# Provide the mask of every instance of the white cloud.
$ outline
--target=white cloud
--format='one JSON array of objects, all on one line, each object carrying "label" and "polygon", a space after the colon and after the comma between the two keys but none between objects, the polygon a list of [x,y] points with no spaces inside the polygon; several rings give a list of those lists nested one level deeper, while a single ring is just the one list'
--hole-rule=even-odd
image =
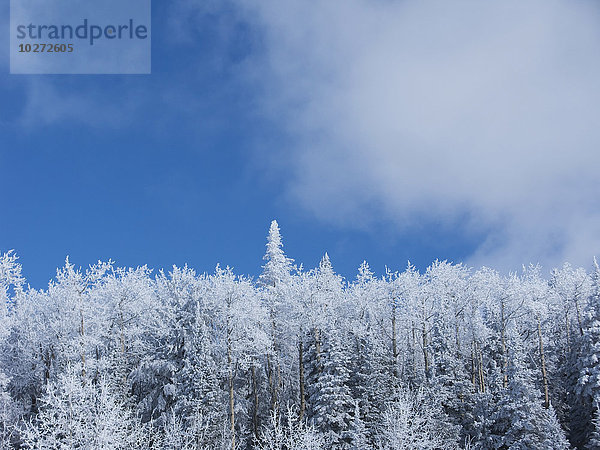
[{"label": "white cloud", "polygon": [[132,82],[130,92],[135,93],[127,98],[121,98],[117,101],[100,88],[96,86],[81,87],[73,89],[68,85],[52,78],[43,76],[27,78],[24,84],[26,98],[22,109],[15,119],[15,123],[21,126],[35,128],[39,126],[43,126],[72,123],[94,127],[123,128],[131,124],[131,117],[140,112],[142,105],[139,94]]},{"label": "white cloud", "polygon": [[361,227],[384,220],[409,228],[424,218],[452,222],[468,215],[468,231],[487,233],[487,237],[469,261],[509,268],[531,261],[554,265],[566,258],[575,263],[587,264],[600,248],[600,5],[592,1],[428,1],[356,0],[313,2],[300,0],[251,2],[238,0],[240,10],[264,31],[265,58],[258,61],[263,79],[266,110],[287,127],[299,144],[277,157],[285,157],[292,173],[288,186],[289,196],[321,219],[345,226]]}]

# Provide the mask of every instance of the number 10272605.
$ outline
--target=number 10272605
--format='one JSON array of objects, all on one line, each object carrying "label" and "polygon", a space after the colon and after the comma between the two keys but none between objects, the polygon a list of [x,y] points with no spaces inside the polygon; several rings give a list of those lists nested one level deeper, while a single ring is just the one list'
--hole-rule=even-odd
[{"label": "number 10272605", "polygon": [[73,44],[19,44],[19,53],[42,53],[44,52],[49,53],[70,53],[74,51]]}]

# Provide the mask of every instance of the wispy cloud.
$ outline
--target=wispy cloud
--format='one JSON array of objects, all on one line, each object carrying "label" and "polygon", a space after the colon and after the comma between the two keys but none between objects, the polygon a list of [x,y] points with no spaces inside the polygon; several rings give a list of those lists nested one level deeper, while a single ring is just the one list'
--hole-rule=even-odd
[{"label": "wispy cloud", "polygon": [[27,127],[34,127],[72,123],[95,127],[123,128],[129,124],[132,114],[140,105],[131,98],[123,98],[116,102],[114,97],[106,97],[101,90],[92,88],[69,88],[69,83],[58,82],[49,77],[31,77],[27,81],[24,93],[25,99],[24,106],[20,114],[17,118],[19,125]]},{"label": "wispy cloud", "polygon": [[286,190],[291,198],[321,219],[345,226],[365,227],[375,222],[389,221],[400,227],[413,227],[422,219],[456,223],[487,236],[470,261],[509,268],[532,260],[554,265],[563,259],[586,264],[600,249],[600,125],[600,5],[591,1],[472,1],[438,2],[349,0],[344,2],[268,1],[256,2],[234,1],[245,18],[263,31],[264,54],[256,55],[264,90],[263,109],[287,129],[297,144],[287,151],[276,153],[291,167]]}]

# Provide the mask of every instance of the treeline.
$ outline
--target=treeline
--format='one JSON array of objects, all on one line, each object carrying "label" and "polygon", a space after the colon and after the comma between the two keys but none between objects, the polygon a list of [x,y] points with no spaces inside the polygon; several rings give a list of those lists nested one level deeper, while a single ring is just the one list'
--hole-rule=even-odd
[{"label": "treeline", "polygon": [[347,282],[336,274],[326,253],[316,269],[305,271],[284,254],[277,222],[270,224],[263,272],[257,280],[235,275],[229,268],[217,267],[214,273],[199,275],[187,267],[153,275],[147,267],[123,269],[102,261],[82,272],[67,261],[45,291],[26,288],[16,256],[11,251],[0,256],[0,448],[47,449],[405,449],[535,449],[600,448],[600,270],[596,264],[591,273],[565,265],[545,280],[538,267],[523,268],[522,273],[503,276],[489,268],[473,271],[460,264],[436,261],[422,274],[409,264],[403,272],[388,272],[377,278],[363,262],[355,279]]}]

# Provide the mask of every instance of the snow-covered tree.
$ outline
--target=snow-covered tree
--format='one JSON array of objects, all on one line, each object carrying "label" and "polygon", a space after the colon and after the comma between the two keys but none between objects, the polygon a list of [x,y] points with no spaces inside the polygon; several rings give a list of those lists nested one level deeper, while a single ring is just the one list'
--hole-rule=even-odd
[{"label": "snow-covered tree", "polygon": [[297,268],[284,252],[279,227],[274,221],[269,229],[262,273],[254,280],[218,266],[212,274],[200,274],[186,266],[155,274],[147,267],[119,268],[109,261],[80,270],[68,260],[45,289],[27,289],[13,251],[0,255],[0,448],[269,449],[469,448],[482,450],[540,448],[600,448],[600,349],[600,267],[591,272],[565,265],[546,278],[540,267],[528,266],[522,273],[505,276],[487,267],[474,272],[463,265],[437,260],[422,272],[410,264],[402,273],[387,269],[379,276],[363,261],[354,280],[346,283],[334,270],[327,252],[315,269]]},{"label": "snow-covered tree", "polygon": [[276,410],[271,411],[270,420],[264,427],[261,435],[261,439],[256,441],[256,448],[263,450],[320,450],[326,448],[325,441],[323,437],[315,431],[313,427],[306,425],[303,421],[299,419],[298,412],[289,406],[284,420],[280,413]]},{"label": "snow-covered tree", "polygon": [[582,323],[583,334],[578,339],[576,368],[577,380],[574,391],[575,403],[572,412],[576,428],[575,442],[588,448],[597,448],[593,442],[598,442],[597,436],[600,431],[597,427],[598,423],[598,411],[600,407],[600,268],[594,259],[594,271],[592,275],[592,288],[587,307],[583,314]]},{"label": "snow-covered tree", "polygon": [[[17,257],[12,250],[0,256],[0,348],[7,348],[7,340],[14,322],[16,304],[18,295],[22,294],[23,285],[25,281],[21,274],[21,266],[17,261]],[[20,408],[10,395],[8,389],[10,378],[3,370],[11,362],[5,358],[0,357],[0,447],[8,448],[14,436],[14,428],[20,413]]]},{"label": "snow-covered tree", "polygon": [[267,237],[266,252],[263,258],[265,262],[262,273],[259,277],[259,283],[264,291],[264,300],[269,313],[271,345],[267,354],[267,377],[269,384],[272,411],[278,407],[282,389],[284,372],[289,372],[291,367],[283,367],[287,359],[282,356],[290,353],[288,348],[284,348],[295,335],[286,325],[285,320],[290,314],[290,298],[291,278],[293,267],[293,261],[285,255],[279,227],[277,221],[272,220]]},{"label": "snow-covered tree", "polygon": [[41,399],[40,413],[24,431],[24,447],[32,449],[67,448],[96,449],[115,449],[144,448],[142,427],[137,420],[115,397],[106,379],[101,377],[95,384],[88,378],[81,378],[82,367],[80,363],[76,366],[68,366],[65,373],[59,376],[58,381],[48,383],[45,393]]},{"label": "snow-covered tree", "polygon": [[449,449],[458,448],[456,431],[444,421],[444,414],[439,404],[426,393],[424,389],[420,389],[415,392],[401,388],[393,401],[389,403],[384,415],[379,437],[378,449],[403,450],[421,449],[426,450]]},{"label": "snow-covered tree", "polygon": [[509,382],[497,406],[497,410],[493,418],[494,422],[493,430],[494,440],[498,448],[538,448],[562,450],[568,449],[569,445],[564,432],[557,419],[552,407],[544,408],[541,393],[534,385],[532,371],[526,364],[523,343],[515,335],[511,341],[511,351],[508,373]]},{"label": "snow-covered tree", "polygon": [[345,443],[350,444],[350,431],[354,409],[354,402],[350,388],[350,356],[342,341],[342,337],[336,333],[328,333],[323,343],[320,361],[320,369],[310,394],[310,420],[326,437],[329,444],[337,448]]}]

